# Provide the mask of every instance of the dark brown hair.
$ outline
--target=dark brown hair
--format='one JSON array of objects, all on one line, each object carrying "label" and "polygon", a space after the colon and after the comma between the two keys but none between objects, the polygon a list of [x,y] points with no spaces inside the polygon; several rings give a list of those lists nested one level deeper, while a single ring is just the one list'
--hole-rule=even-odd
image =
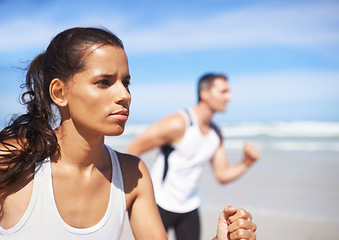
[{"label": "dark brown hair", "polygon": [[208,90],[211,86],[214,80],[214,79],[219,78],[225,79],[227,82],[227,78],[226,75],[222,74],[212,73],[209,73],[205,74],[201,77],[200,78],[198,82],[198,91],[197,89],[198,97],[198,103],[201,100],[200,95],[201,90],[207,88]]},{"label": "dark brown hair", "polygon": [[[0,176],[0,205],[12,185],[16,183],[22,174],[33,168],[35,163],[43,160],[48,157],[53,156],[59,153],[59,147],[56,136],[53,131],[53,127],[56,123],[56,112],[58,109],[51,99],[49,92],[49,87],[50,83],[54,78],[58,78],[66,82],[75,74],[85,69],[86,58],[89,48],[95,44],[100,46],[109,45],[124,49],[123,44],[119,38],[112,33],[105,29],[95,28],[78,28],[68,29],[56,35],[49,45],[46,51],[37,56],[31,63],[27,71],[26,81],[23,87],[28,88],[21,97],[22,102],[27,106],[27,113],[19,116],[13,116],[9,124],[0,133]],[[14,139],[18,144],[10,144]]]}]

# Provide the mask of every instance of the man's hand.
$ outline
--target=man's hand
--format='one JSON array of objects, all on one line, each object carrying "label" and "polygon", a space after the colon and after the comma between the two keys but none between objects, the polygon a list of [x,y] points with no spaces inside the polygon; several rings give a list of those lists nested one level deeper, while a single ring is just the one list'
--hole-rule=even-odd
[{"label": "man's hand", "polygon": [[244,162],[247,166],[251,166],[259,157],[260,156],[259,152],[254,146],[250,144],[245,140],[244,141]]},{"label": "man's hand", "polygon": [[226,206],[222,213],[220,214],[218,222],[217,235],[215,239],[218,240],[255,240],[256,236],[255,232],[258,227],[252,222],[252,218],[251,214],[243,209],[237,209],[230,206]]}]

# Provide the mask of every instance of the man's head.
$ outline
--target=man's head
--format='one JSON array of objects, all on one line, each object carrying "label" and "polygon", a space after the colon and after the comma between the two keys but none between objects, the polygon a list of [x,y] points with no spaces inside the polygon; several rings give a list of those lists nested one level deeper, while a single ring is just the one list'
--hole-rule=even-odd
[{"label": "man's head", "polygon": [[198,86],[198,101],[199,103],[203,102],[208,105],[214,112],[225,111],[226,107],[226,104],[230,101],[232,97],[230,91],[229,85],[227,81],[227,77],[223,74],[208,73],[204,75],[199,79]]}]

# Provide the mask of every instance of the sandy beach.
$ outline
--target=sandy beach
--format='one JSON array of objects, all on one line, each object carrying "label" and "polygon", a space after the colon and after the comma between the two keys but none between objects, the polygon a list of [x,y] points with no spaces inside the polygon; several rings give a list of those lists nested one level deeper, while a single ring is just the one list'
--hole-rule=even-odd
[{"label": "sandy beach", "polygon": [[[219,214],[226,205],[244,208],[252,213],[253,221],[258,225],[257,239],[264,240],[298,240],[339,239],[339,123],[316,123],[293,122],[289,123],[278,123],[225,125],[223,129],[225,138],[224,146],[228,156],[229,164],[233,164],[241,160],[242,154],[242,139],[247,139],[259,149],[261,156],[257,163],[251,167],[247,173],[235,181],[225,185],[221,185],[215,180],[211,167],[207,167],[200,180],[201,206],[200,210],[202,227],[201,240],[211,239],[215,236],[217,221]],[[127,129],[123,136],[106,139],[106,143],[119,151],[124,151],[126,146],[136,134],[143,130],[144,126],[132,126]],[[156,151],[153,150],[140,156],[150,169]],[[133,239],[127,216],[123,234],[121,240],[129,240]],[[169,231],[169,239],[174,240],[173,233]]]},{"label": "sandy beach", "polygon": [[[202,240],[210,239],[215,236],[217,218],[223,207],[228,204],[238,207],[242,207],[250,211],[253,216],[253,221],[258,225],[257,239],[264,240],[287,240],[339,239],[339,173],[339,157],[337,152],[297,152],[267,151],[263,150],[260,161],[242,177],[236,181],[227,185],[221,185],[215,180],[210,167],[206,170],[201,179],[201,189],[202,203],[201,210]],[[127,216],[123,234],[121,240],[127,240],[133,239]],[[232,164],[240,159],[241,151],[228,151],[229,160]],[[152,154],[142,156],[147,165],[151,165]],[[173,233],[169,231],[169,239],[174,240]]]},{"label": "sandy beach", "polygon": [[[331,239],[338,239],[339,234],[338,223],[328,221],[320,220],[299,219],[290,217],[276,216],[271,216],[254,212],[254,222],[258,225],[257,236],[257,240],[308,240]],[[219,213],[211,210],[203,210],[201,215],[202,221],[202,240],[208,240],[215,236],[216,230],[216,220]],[[126,219],[124,229],[121,240],[129,240],[134,239],[132,232],[129,225],[128,219]],[[168,235],[170,240],[175,240],[173,233],[170,231]]]}]

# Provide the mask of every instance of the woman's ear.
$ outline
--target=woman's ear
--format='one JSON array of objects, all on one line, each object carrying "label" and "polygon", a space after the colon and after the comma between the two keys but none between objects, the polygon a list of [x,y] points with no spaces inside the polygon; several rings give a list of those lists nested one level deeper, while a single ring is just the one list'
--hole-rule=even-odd
[{"label": "woman's ear", "polygon": [[56,78],[52,80],[49,87],[49,91],[51,98],[56,105],[60,107],[64,107],[67,106],[68,102],[68,101],[66,93],[66,87],[65,83],[61,80],[57,78]]}]

